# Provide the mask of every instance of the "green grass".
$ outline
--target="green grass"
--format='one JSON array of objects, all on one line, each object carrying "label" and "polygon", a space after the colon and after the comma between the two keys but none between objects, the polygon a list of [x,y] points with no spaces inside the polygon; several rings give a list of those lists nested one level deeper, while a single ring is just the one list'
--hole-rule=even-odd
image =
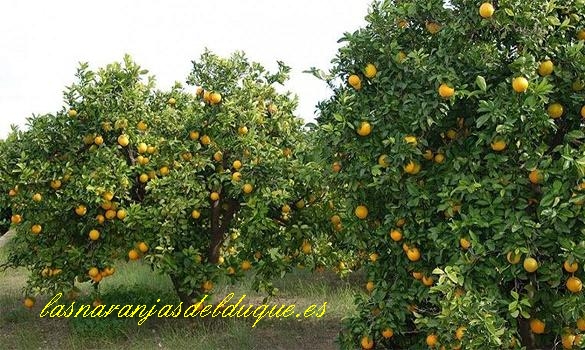
[{"label": "green grass", "polygon": [[[39,313],[51,296],[40,296],[33,310],[26,310],[21,304],[23,287],[26,279],[27,271],[23,269],[0,271],[0,347],[4,349],[226,349],[337,349],[335,340],[341,328],[341,319],[353,311],[353,296],[357,289],[348,281],[343,281],[331,273],[313,274],[304,270],[297,270],[274,283],[280,290],[279,297],[269,300],[269,304],[295,304],[297,313],[313,303],[321,306],[326,300],[328,309],[322,318],[264,318],[252,329],[253,318],[243,319],[232,318],[207,320],[161,318],[151,317],[141,326],[137,325],[139,318],[118,319],[115,315],[105,318],[40,318]],[[103,304],[146,304],[149,308],[156,303],[160,307],[165,304],[177,304],[178,300],[174,293],[168,277],[152,272],[148,266],[137,263],[119,263],[115,274],[104,281],[100,287]],[[216,286],[217,299],[231,292],[235,293],[235,302],[243,294],[247,295],[245,302],[260,304],[264,295],[253,292],[250,287],[250,278],[234,285],[220,284]],[[82,294],[77,303],[90,303],[90,285],[80,285]],[[0,262],[6,258],[9,244],[0,250]]]}]

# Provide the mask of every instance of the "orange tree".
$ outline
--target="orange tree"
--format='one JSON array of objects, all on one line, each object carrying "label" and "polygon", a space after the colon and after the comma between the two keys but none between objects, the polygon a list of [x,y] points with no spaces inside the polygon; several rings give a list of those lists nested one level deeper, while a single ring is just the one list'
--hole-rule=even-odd
[{"label": "orange tree", "polygon": [[[187,82],[200,87],[185,89],[178,83],[168,92],[155,90],[154,79],[127,57],[122,64],[116,63],[93,72],[83,63],[77,73],[77,81],[63,93],[67,107],[57,113],[31,117],[26,131],[14,131],[2,145],[2,183],[7,187],[1,203],[13,209],[12,223],[17,236],[5,266],[25,266],[32,270],[26,294],[64,291],[74,298],[78,291],[75,282],[91,282],[96,286],[113,273],[120,259],[146,261],[170,277],[181,300],[188,303],[213,292],[214,283],[223,278],[234,280],[242,277],[247,270],[256,269],[256,289],[274,292],[268,278],[289,271],[294,262],[312,266],[318,263],[313,253],[318,250],[319,241],[312,217],[315,211],[302,209],[318,202],[323,193],[314,189],[321,172],[307,157],[307,143],[301,120],[292,115],[297,102],[289,94],[278,93],[276,85],[286,82],[289,68],[280,62],[274,75],[239,53],[224,59],[206,51],[195,63]],[[32,297],[24,303],[31,307]]]},{"label": "orange tree", "polygon": [[583,42],[585,35],[581,20],[585,7],[583,1],[554,1],[503,0],[486,3],[466,0],[398,1],[374,1],[364,28],[345,34],[329,75],[313,69],[313,73],[329,83],[334,96],[318,105],[322,113],[318,118],[322,155],[330,167],[331,190],[346,200],[334,220],[341,219],[339,238],[355,249],[375,253],[378,258],[365,264],[364,292],[356,297],[358,312],[348,319],[340,340],[344,347],[421,349],[426,347],[451,349],[540,348],[579,348],[585,327],[582,284],[585,255],[584,214],[585,136],[583,132],[585,60]]}]

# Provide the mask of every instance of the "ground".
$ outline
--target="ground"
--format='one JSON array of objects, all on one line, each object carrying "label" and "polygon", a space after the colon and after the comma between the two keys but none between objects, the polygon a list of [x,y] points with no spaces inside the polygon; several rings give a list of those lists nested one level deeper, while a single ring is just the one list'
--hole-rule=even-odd
[{"label": "ground", "polygon": [[[0,271],[0,343],[3,349],[229,349],[321,349],[326,350],[339,348],[335,342],[338,332],[342,329],[341,320],[354,310],[353,301],[357,275],[349,280],[342,280],[332,273],[315,274],[300,268],[276,283],[281,292],[279,298],[270,301],[271,304],[293,303],[302,309],[311,304],[321,304],[327,300],[327,311],[321,319],[262,319],[255,328],[250,327],[255,320],[230,319],[205,323],[188,320],[149,318],[143,326],[137,326],[137,319],[118,319],[110,317],[106,319],[60,319],[40,318],[39,313],[51,296],[39,297],[34,308],[30,311],[22,307],[22,289],[25,283],[27,271],[23,269]],[[123,263],[118,266],[116,274],[105,280],[102,285],[104,304],[142,304],[153,305],[157,298],[170,303],[177,302],[169,279],[150,270],[148,266],[139,262]],[[251,291],[249,279],[233,286],[226,283],[217,286],[218,296],[234,292],[236,296],[247,295],[246,302],[261,303],[262,295]],[[11,234],[0,237],[0,261],[5,260]],[[80,301],[88,303],[89,286],[84,286]]]}]

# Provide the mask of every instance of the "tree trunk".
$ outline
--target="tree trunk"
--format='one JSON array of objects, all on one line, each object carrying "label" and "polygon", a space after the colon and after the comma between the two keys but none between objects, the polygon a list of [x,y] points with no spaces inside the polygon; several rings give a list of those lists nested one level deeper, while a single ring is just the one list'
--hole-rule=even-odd
[{"label": "tree trunk", "polygon": [[180,290],[181,284],[178,276],[171,274],[170,277],[175,291],[181,302],[186,305],[186,307],[190,306],[194,302],[191,300],[195,297],[193,293],[192,294],[188,294]]},{"label": "tree trunk", "polygon": [[523,318],[518,318],[518,328],[521,339],[521,344],[526,347],[527,350],[532,350],[537,349],[535,343],[535,339],[533,334],[530,329],[529,321]]}]

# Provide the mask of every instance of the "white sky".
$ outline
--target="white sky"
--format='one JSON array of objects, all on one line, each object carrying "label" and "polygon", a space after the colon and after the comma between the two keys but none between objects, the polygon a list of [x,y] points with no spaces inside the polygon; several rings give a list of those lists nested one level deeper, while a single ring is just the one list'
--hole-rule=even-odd
[{"label": "white sky", "polygon": [[87,61],[93,69],[114,61],[121,61],[125,52],[157,78],[159,88],[169,88],[174,81],[185,81],[191,67],[191,61],[198,58],[205,47],[221,55],[227,55],[236,50],[244,50],[250,59],[274,70],[276,60],[281,60],[293,68],[287,88],[298,95],[301,101],[296,115],[312,121],[316,103],[330,95],[325,83],[302,71],[314,66],[327,70],[338,48],[337,40],[347,31],[353,31],[364,25],[370,0],[170,0],[102,0],[98,1],[62,0],[0,0],[0,139],[7,135],[11,124],[25,126],[25,118],[35,113],[53,113],[63,106],[62,91],[74,81],[74,74],[79,62]]}]

